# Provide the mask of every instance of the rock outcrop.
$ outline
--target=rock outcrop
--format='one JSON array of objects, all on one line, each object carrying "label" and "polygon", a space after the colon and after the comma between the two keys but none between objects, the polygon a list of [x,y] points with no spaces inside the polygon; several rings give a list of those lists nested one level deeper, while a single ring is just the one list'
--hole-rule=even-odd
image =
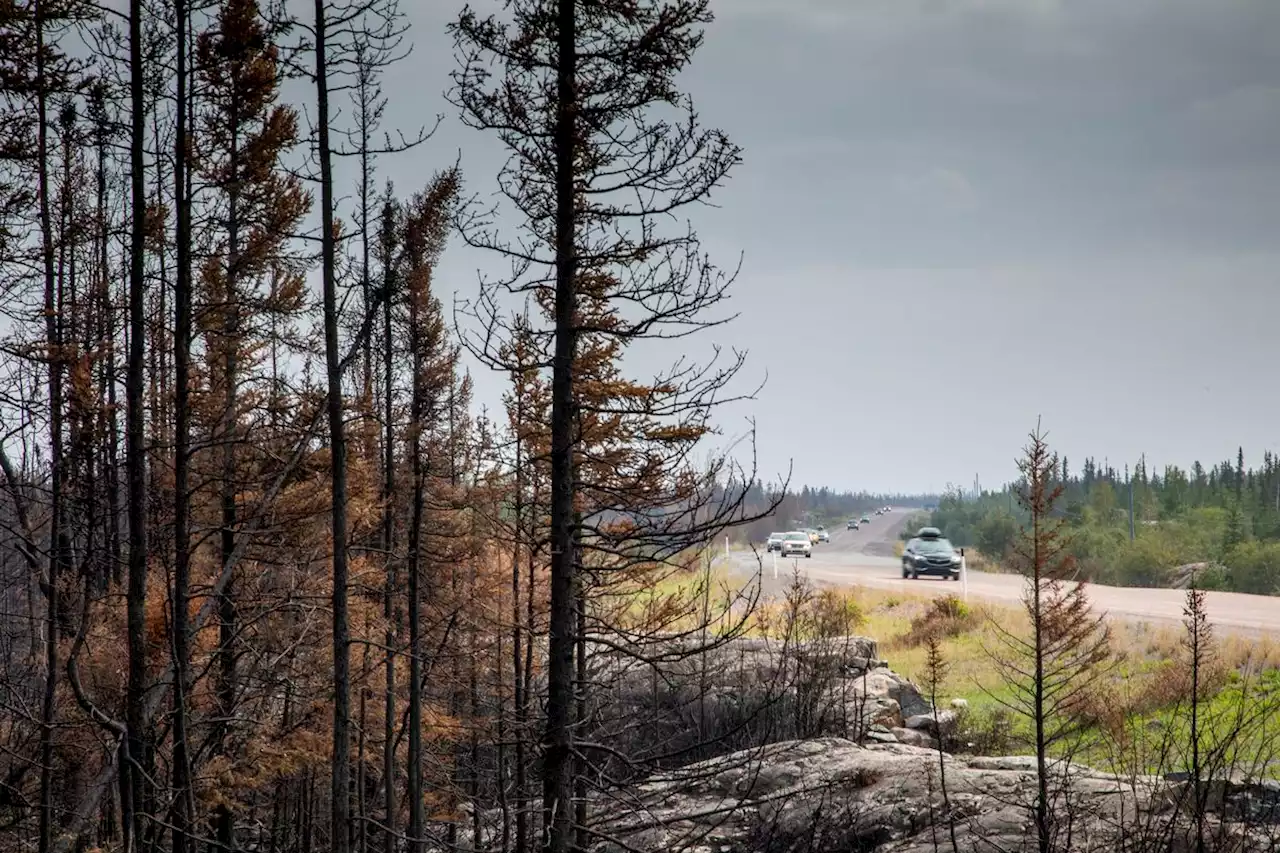
[{"label": "rock outcrop", "polygon": [[[638,654],[620,650],[617,644],[601,645],[592,651],[593,683],[610,685],[609,692],[597,694],[604,705],[629,717],[635,712],[657,721],[667,717],[672,728],[688,725],[695,711],[702,726],[708,720],[723,721],[725,730],[735,728],[753,715],[767,716],[779,739],[835,735],[860,740],[869,736],[920,729],[928,740],[937,736],[940,721],[945,734],[955,723],[957,711],[942,711],[934,723],[934,710],[912,681],[893,671],[879,655],[876,640],[867,637],[847,636],[802,642],[784,643],[754,638],[738,638],[700,654],[685,654],[698,645],[694,639],[676,639]],[[902,736],[910,744],[931,743],[913,732]]]},{"label": "rock outcrop", "polygon": [[[638,850],[677,853],[793,853],[932,853],[952,850],[951,831],[959,851],[1022,851],[1036,849],[1036,830],[1030,809],[1037,792],[1034,758],[964,758],[945,756],[946,797],[942,790],[938,751],[896,743],[859,745],[837,737],[776,744],[703,762],[637,786],[626,809],[612,802],[602,837],[615,839],[595,845],[598,853],[621,853]],[[1187,797],[1177,782],[1148,777],[1126,779],[1063,763],[1054,767],[1055,851],[1183,851],[1194,848],[1186,815]],[[1259,819],[1261,805],[1271,802],[1256,787],[1234,791],[1210,817],[1211,850],[1276,850],[1273,821]]]}]

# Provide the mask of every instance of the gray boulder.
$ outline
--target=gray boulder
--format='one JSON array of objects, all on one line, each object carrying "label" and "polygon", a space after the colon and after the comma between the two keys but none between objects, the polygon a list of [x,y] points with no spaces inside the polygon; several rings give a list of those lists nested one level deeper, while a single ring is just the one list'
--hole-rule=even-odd
[{"label": "gray boulder", "polygon": [[852,690],[855,696],[871,698],[887,698],[897,703],[900,718],[904,720],[911,717],[932,712],[932,707],[921,695],[918,689],[912,682],[888,669],[876,669],[859,678],[853,679]]},{"label": "gray boulder", "polygon": [[917,728],[905,728],[899,727],[892,730],[895,739],[900,743],[932,750],[937,750],[937,741],[927,733]]},{"label": "gray boulder", "polygon": [[900,742],[894,732],[896,730],[879,725],[872,725],[865,733],[864,738],[868,741],[880,743],[895,743]]},{"label": "gray boulder", "polygon": [[[1199,796],[1208,813],[1222,815],[1229,819],[1256,825],[1280,826],[1280,782],[1272,780],[1252,780],[1241,775],[1228,778],[1205,778],[1199,784]],[[1197,795],[1196,788],[1188,772],[1165,773],[1164,779],[1172,785],[1168,793],[1168,803],[1186,809],[1192,808]]]},{"label": "gray boulder", "polygon": [[[790,726],[789,720],[801,720],[805,728],[786,731],[784,737],[836,736],[862,738],[870,726],[903,727],[906,719],[933,711],[912,682],[888,668],[874,639],[860,636],[844,636],[789,643],[751,637],[736,638],[696,655],[684,656],[699,643],[688,637],[658,638],[632,654],[620,652],[621,640],[593,643],[590,678],[596,684],[609,686],[595,691],[592,700],[600,704],[593,716],[622,731],[638,714],[671,732],[687,731],[692,718],[711,720],[727,734],[748,720],[760,721],[759,714],[778,714],[780,727]],[[802,715],[787,710],[793,701],[803,709]]]},{"label": "gray boulder", "polygon": [[951,734],[955,729],[958,723],[958,716],[954,711],[945,710],[910,716],[904,723],[906,729],[920,730],[934,736]]}]

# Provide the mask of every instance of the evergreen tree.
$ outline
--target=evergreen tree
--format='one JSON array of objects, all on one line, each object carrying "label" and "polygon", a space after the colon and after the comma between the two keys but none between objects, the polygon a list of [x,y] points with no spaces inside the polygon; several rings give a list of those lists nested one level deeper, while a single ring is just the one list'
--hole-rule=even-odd
[{"label": "evergreen tree", "polygon": [[1235,548],[1244,542],[1248,537],[1247,520],[1238,501],[1230,501],[1227,507],[1226,525],[1220,550],[1223,559],[1227,559]]}]

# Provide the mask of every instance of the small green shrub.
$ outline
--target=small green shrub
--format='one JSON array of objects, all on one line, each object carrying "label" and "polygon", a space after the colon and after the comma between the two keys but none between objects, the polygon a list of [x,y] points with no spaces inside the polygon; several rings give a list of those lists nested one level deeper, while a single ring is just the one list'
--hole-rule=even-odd
[{"label": "small green shrub", "polygon": [[854,595],[848,592],[834,589],[824,589],[816,595],[807,603],[802,617],[805,623],[804,632],[808,637],[817,639],[846,636],[851,634],[865,622],[865,615],[861,605]]},{"label": "small green shrub", "polygon": [[970,620],[972,616],[972,611],[969,605],[954,595],[947,595],[933,600],[926,616],[937,620],[962,622]]},{"label": "small green shrub", "polygon": [[910,628],[895,644],[902,648],[915,648],[925,644],[929,637],[935,637],[940,639],[958,636],[977,627],[978,619],[971,607],[954,595],[946,595],[930,601],[924,612],[911,620]]},{"label": "small green shrub", "polygon": [[1262,543],[1255,541],[1248,541],[1234,546],[1226,555],[1224,561],[1228,567],[1227,578],[1233,590],[1239,592],[1266,595],[1273,595],[1280,591],[1280,543]]},{"label": "small green shrub", "polygon": [[1013,714],[1005,707],[995,707],[987,710],[969,710],[960,717],[959,725],[952,739],[953,744],[957,750],[976,755],[1014,755],[1022,745],[1022,739],[1018,737]]}]

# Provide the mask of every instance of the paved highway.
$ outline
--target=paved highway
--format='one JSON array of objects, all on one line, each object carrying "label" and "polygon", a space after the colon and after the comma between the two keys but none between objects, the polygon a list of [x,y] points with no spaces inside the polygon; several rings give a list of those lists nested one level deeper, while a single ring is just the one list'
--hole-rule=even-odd
[{"label": "paved highway", "polygon": [[[916,513],[895,509],[884,516],[871,516],[871,523],[862,525],[858,531],[845,530],[843,522],[831,531],[831,542],[816,544],[812,558],[777,562],[780,581],[785,580],[795,563],[812,581],[840,585],[860,585],[920,594],[961,594],[963,584],[936,578],[902,579],[900,560],[894,556],[893,545],[900,531]],[[1096,608],[1129,620],[1174,623],[1181,621],[1185,592],[1178,590],[1091,585],[1089,595]],[[1206,595],[1209,616],[1216,626],[1238,633],[1280,635],[1280,597],[1212,592]],[[1024,587],[1021,576],[968,571],[967,593],[970,598],[1009,604],[1019,603]],[[756,557],[746,551],[735,554],[735,568],[743,574],[757,571]],[[761,544],[760,556],[767,588],[772,589],[773,556],[765,553]]]}]

